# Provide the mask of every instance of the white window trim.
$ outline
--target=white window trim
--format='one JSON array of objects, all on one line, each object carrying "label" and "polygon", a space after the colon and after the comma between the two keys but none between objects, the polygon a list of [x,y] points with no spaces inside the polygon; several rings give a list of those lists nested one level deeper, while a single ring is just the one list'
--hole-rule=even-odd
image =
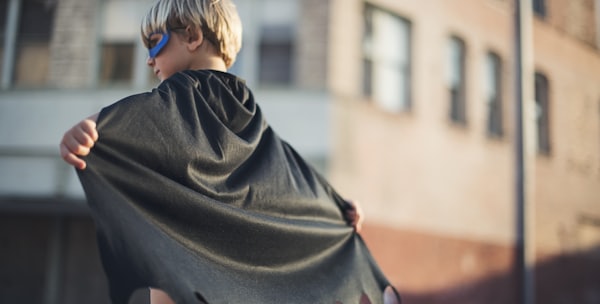
[{"label": "white window trim", "polygon": [[[367,41],[363,41],[363,54],[364,58],[369,59],[372,64],[371,81],[370,85],[372,89],[371,96],[376,104],[383,109],[390,112],[403,112],[410,111],[412,106],[411,97],[411,91],[412,79],[410,71],[411,57],[411,27],[410,22],[400,16],[381,9],[377,7],[371,6],[370,8],[373,20],[373,30],[371,39]],[[389,52],[386,53],[384,48],[374,47],[377,42],[381,42],[384,38],[379,35],[383,34],[376,28],[378,23],[379,25],[392,22],[399,26],[396,30],[404,31],[406,40],[402,42],[404,47],[405,57],[391,57]],[[394,87],[396,92],[389,93]],[[393,83],[387,83],[393,79]],[[397,96],[392,98],[389,96]]]}]

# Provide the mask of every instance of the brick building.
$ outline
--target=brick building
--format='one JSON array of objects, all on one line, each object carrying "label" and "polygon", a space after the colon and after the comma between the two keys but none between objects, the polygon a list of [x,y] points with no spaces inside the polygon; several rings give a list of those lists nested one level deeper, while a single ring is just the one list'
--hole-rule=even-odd
[{"label": "brick building", "polygon": [[[415,1],[382,0],[364,1],[332,1],[329,84],[333,105],[333,146],[330,175],[335,186],[348,195],[362,200],[369,220],[364,236],[384,270],[410,303],[519,303],[520,278],[517,263],[517,221],[515,153],[515,68],[514,1],[499,0]],[[538,303],[598,303],[600,299],[600,138],[600,8],[598,0],[567,1],[533,1],[533,74],[528,76],[535,85],[535,141],[537,154],[534,159],[532,179],[534,198],[530,203],[535,211],[526,224],[532,225],[534,238],[527,238],[526,246],[535,252],[534,293]]]},{"label": "brick building", "polygon": [[[248,80],[271,124],[309,160],[329,175],[334,186],[345,196],[362,201],[368,218],[363,236],[383,269],[409,303],[518,303],[519,280],[515,270],[516,213],[514,171],[514,99],[515,80],[513,6],[510,0],[236,0],[244,25],[244,46],[233,71]],[[94,231],[75,172],[61,161],[56,147],[64,131],[83,117],[122,97],[151,88],[156,84],[145,65],[146,52],[139,40],[138,22],[151,0],[0,0],[0,279],[0,303],[107,303],[106,285],[97,256]],[[535,216],[536,290],[537,303],[599,303],[600,226],[600,0],[534,0],[533,34],[536,104]],[[134,301],[145,302],[142,291]]]}]

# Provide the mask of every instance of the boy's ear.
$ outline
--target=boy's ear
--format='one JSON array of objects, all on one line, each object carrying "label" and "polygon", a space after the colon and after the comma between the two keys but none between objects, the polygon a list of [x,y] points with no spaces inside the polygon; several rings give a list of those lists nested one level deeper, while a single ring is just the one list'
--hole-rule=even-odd
[{"label": "boy's ear", "polygon": [[194,51],[201,45],[202,45],[204,38],[201,29],[190,26],[186,28],[187,40],[188,48],[190,51]]}]

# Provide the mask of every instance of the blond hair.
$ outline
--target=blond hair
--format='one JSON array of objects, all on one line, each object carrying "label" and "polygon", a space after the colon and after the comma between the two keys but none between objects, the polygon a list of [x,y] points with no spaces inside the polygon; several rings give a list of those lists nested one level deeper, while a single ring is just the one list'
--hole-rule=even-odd
[{"label": "blond hair", "polygon": [[205,39],[211,42],[217,49],[228,68],[232,66],[241,47],[242,39],[242,25],[235,4],[230,0],[158,0],[150,9],[144,18],[142,19],[141,30],[142,39],[147,47],[149,43],[148,39],[151,34],[158,32],[165,32],[169,29],[173,29],[190,26],[201,29]]}]

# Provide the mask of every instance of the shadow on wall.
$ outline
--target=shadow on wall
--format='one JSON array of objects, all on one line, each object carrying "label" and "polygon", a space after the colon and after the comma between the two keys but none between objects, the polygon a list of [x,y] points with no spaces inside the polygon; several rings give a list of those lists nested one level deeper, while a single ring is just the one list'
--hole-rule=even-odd
[{"label": "shadow on wall", "polygon": [[[536,304],[600,304],[600,246],[591,250],[574,254],[562,255],[546,260],[538,264],[535,269],[536,282],[535,292]],[[403,299],[403,304],[501,304],[520,303],[517,293],[517,278],[514,273],[503,273],[449,288],[430,292],[416,293],[402,290],[401,286],[398,287]]]}]

